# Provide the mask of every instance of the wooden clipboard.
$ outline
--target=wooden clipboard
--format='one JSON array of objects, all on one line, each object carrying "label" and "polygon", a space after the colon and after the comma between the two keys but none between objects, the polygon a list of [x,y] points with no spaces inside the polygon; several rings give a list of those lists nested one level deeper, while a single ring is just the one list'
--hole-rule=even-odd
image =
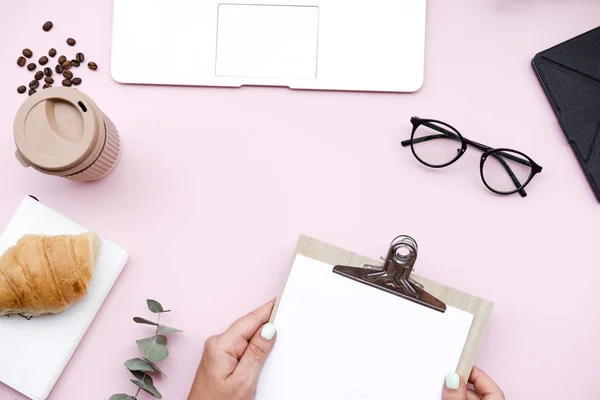
[{"label": "wooden clipboard", "polygon": [[[416,275],[412,273],[411,278],[422,284],[425,290],[449,306],[471,313],[474,317],[456,371],[467,380],[474,365],[476,356],[481,344],[484,332],[493,308],[494,303]],[[297,255],[302,255],[328,264],[333,266],[341,264],[352,266],[362,266],[366,264],[381,265],[382,263],[308,236],[301,235],[298,240],[294,254],[290,263],[290,271]],[[271,322],[274,322],[283,290],[278,298],[271,316]],[[286,278],[285,287],[288,282]]]}]

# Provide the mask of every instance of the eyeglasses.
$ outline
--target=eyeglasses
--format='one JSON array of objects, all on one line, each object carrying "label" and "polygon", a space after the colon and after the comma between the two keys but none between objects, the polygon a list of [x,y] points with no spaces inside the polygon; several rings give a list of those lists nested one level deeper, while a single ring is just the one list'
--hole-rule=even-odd
[{"label": "eyeglasses", "polygon": [[413,154],[420,163],[432,168],[441,168],[449,166],[458,160],[465,152],[468,145],[472,146],[483,151],[480,163],[480,175],[485,186],[491,191],[497,194],[506,195],[518,192],[524,198],[527,194],[524,189],[530,182],[534,176],[542,171],[542,167],[537,164],[528,156],[522,152],[506,148],[493,148],[464,138],[455,128],[441,121],[411,117],[413,127],[411,139],[400,142],[405,147],[410,145]]}]

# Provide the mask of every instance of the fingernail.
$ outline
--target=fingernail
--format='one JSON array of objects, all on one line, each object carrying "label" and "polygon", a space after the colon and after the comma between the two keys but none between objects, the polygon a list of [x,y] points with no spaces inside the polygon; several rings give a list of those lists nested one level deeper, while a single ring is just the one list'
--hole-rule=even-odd
[{"label": "fingernail", "polygon": [[260,334],[262,338],[266,340],[271,341],[275,335],[276,331],[275,327],[272,323],[268,323],[263,326],[263,327]]},{"label": "fingernail", "polygon": [[453,372],[453,373],[448,374],[445,379],[445,384],[447,388],[452,390],[456,390],[460,388],[461,381],[460,377],[457,373]]}]

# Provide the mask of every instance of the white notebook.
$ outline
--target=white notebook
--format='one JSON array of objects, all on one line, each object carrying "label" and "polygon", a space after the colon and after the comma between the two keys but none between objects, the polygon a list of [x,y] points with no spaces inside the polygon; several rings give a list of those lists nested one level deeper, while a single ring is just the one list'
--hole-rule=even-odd
[{"label": "white notebook", "polygon": [[261,375],[256,400],[396,400],[400,399],[421,400],[440,400],[445,376],[456,369],[473,320],[473,314],[448,306],[445,314],[333,273],[334,266],[297,254],[274,320],[278,332],[277,341]]},{"label": "white notebook", "polygon": [[[124,250],[105,240],[86,297],[61,314],[34,317],[30,321],[15,315],[8,317],[0,315],[0,381],[34,400],[43,400],[48,396],[126,263],[128,257]],[[0,238],[0,254],[2,254],[25,234],[44,234],[48,235],[69,234],[78,234],[90,231],[31,198],[26,196]]]}]

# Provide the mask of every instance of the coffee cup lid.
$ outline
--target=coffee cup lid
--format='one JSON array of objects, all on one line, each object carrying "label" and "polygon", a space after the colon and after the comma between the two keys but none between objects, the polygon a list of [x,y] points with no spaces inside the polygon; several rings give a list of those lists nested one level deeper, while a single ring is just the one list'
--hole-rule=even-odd
[{"label": "coffee cup lid", "polygon": [[54,87],[39,92],[29,97],[22,105],[16,115],[13,128],[15,144],[22,163],[28,163],[38,168],[53,171],[58,171],[74,167],[86,160],[90,156],[100,135],[100,124],[93,107],[88,98],[74,88]]}]

